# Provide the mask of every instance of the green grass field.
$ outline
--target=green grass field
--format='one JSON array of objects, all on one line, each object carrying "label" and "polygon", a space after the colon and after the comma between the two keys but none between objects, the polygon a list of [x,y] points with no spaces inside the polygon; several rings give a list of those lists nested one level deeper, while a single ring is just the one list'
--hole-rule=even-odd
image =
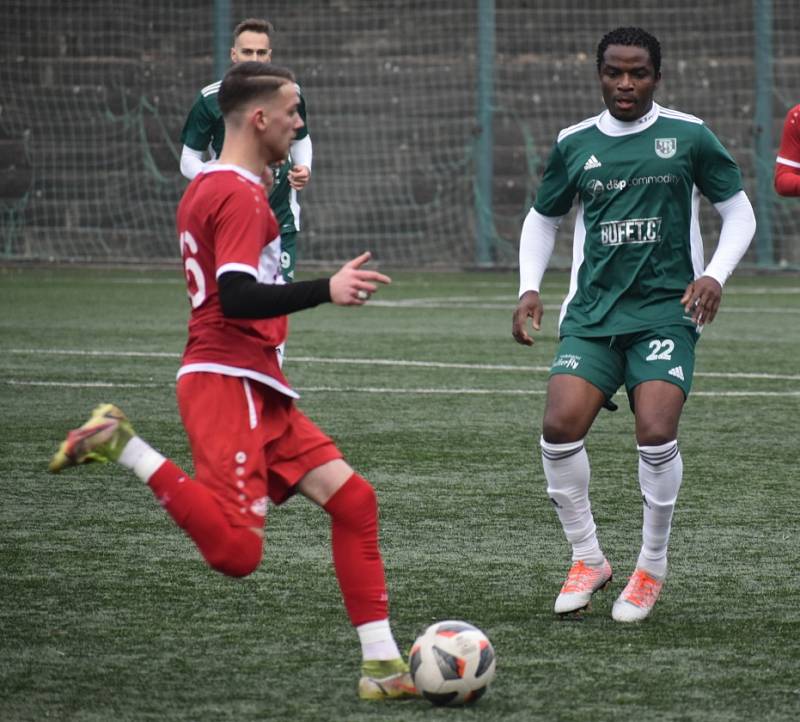
[{"label": "green grass field", "polygon": [[495,644],[499,668],[494,686],[474,709],[436,709],[421,701],[370,705],[355,698],[360,648],[343,610],[331,565],[326,514],[299,498],[269,513],[265,561],[255,575],[237,582],[213,573],[143,485],[121,467],[95,465],[49,476],[46,464],[66,430],[80,423],[98,401],[111,400],[125,408],[139,433],[188,470],[191,464],[174,397],[174,377],[184,339],[188,305],[179,271],[0,269],[0,720],[576,720],[797,720],[800,716],[800,537],[797,511],[800,390],[800,290],[797,277],[737,276],[728,285],[719,317],[702,335],[692,396],[679,435],[686,473],[674,522],[668,581],[652,617],[640,626],[620,626],[610,619],[611,604],[631,571],[639,549],[641,513],[632,417],[619,394],[620,412],[603,412],[586,442],[593,469],[592,498],[601,541],[615,571],[615,582],[581,623],[554,619],[551,607],[569,563],[569,551],[545,493],[537,445],[548,366],[555,347],[555,322],[567,277],[553,274],[545,287],[545,330],[533,350],[517,346],[509,334],[517,283],[516,274],[402,273],[364,309],[322,307],[293,316],[286,372],[302,395],[300,406],[336,439],[349,461],[375,485],[381,502],[382,537],[396,637],[405,649],[427,624],[443,618],[463,618],[483,628]]}]

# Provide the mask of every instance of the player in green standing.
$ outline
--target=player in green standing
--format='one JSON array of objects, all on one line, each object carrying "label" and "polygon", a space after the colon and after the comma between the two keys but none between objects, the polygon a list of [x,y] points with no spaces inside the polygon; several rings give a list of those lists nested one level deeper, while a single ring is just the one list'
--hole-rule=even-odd
[{"label": "player in green standing", "polygon": [[[304,124],[291,144],[289,156],[284,162],[271,166],[272,176],[265,175],[264,180],[269,193],[269,203],[278,220],[281,238],[281,267],[284,278],[288,283],[294,280],[296,260],[296,241],[300,226],[300,208],[296,193],[305,187],[310,179],[313,153],[311,138],[308,133],[305,103],[301,89],[297,84],[300,101],[299,112]],[[181,135],[183,146],[180,164],[181,173],[190,181],[205,167],[204,157],[208,156],[212,162],[219,156],[223,145],[225,126],[217,99],[221,80],[202,88],[188,116]],[[271,24],[264,19],[250,18],[239,23],[234,30],[230,55],[232,63],[255,60],[268,63],[271,58]]]},{"label": "player in green standing", "polygon": [[[646,619],[657,599],[667,572],[667,550],[673,511],[682,479],[682,462],[677,440],[679,419],[692,382],[696,343],[703,325],[716,318],[723,285],[745,253],[755,231],[755,218],[735,161],[701,119],[660,106],[652,100],[660,80],[661,51],[657,38],[638,28],[619,28],[605,35],[596,50],[599,79],[606,111],[559,132],[533,206],[523,225],[520,244],[520,297],[513,319],[513,336],[519,344],[532,345],[527,319],[539,331],[543,312],[539,289],[561,219],[578,199],[570,286],[558,320],[560,342],[550,373],[540,446],[548,493],[572,550],[572,565],[555,603],[555,613],[568,614],[587,608],[594,592],[610,583],[613,573],[598,541],[588,493],[590,468],[583,441],[602,407],[612,408],[611,397],[624,383],[634,416],[643,509],[642,545],[633,574],[612,608],[612,618],[623,623]],[[722,218],[719,243],[706,268],[697,214],[701,193],[712,203]]]}]

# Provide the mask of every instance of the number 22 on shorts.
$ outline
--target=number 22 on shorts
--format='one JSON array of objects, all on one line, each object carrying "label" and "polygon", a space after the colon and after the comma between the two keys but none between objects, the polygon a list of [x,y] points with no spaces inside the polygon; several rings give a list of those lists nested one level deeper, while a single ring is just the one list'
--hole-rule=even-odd
[{"label": "number 22 on shorts", "polygon": [[646,361],[671,360],[675,344],[671,339],[663,339],[661,340],[655,339],[649,342],[649,347],[652,351],[645,358]]}]

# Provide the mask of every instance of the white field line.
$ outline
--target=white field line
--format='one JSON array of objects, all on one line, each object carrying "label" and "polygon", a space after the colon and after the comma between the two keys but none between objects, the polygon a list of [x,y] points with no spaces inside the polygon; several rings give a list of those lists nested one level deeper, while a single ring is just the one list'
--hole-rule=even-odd
[{"label": "white field line", "polygon": [[107,388],[111,389],[132,388],[162,388],[168,386],[163,383],[126,383],[94,381],[86,382],[48,381],[27,380],[15,379],[6,379],[1,383],[10,386],[47,387],[70,388]]},{"label": "white field line", "polygon": [[[396,309],[438,309],[449,310],[456,309],[501,310],[512,311],[516,303],[516,296],[511,292],[506,294],[487,296],[477,299],[473,296],[436,296],[390,300],[376,298],[370,301],[369,306]],[[800,286],[797,287],[747,287],[739,289],[726,289],[724,297],[739,296],[800,295]],[[719,313],[737,312],[747,314],[800,314],[800,307],[775,307],[771,308],[731,307],[723,303]],[[125,285],[183,285],[183,278],[165,279],[131,278],[133,279],[116,279],[110,282]],[[496,288],[500,283],[485,281],[470,284],[471,288],[480,287]],[[556,291],[545,291],[545,295],[560,300],[564,295],[563,289]],[[561,303],[545,303],[544,311],[560,311]]]},{"label": "white field line", "polygon": [[[469,310],[473,309],[486,310],[505,310],[511,313],[515,306],[514,300],[504,303],[498,303],[476,302],[473,298],[471,302],[448,299],[433,298],[429,299],[410,299],[391,301],[374,299],[369,301],[368,306],[399,309],[454,309]],[[748,307],[739,307],[728,305],[721,305],[719,313],[724,314],[736,313],[749,314],[800,314],[800,307],[766,307],[762,308]],[[561,307],[559,304],[544,304],[544,311],[559,311]]]},{"label": "white field line", "polygon": [[[177,271],[174,277],[168,277],[154,278],[146,277],[88,280],[85,282],[94,285],[110,283],[120,285],[172,285],[185,286],[185,281]],[[727,287],[724,292],[724,296],[749,295],[787,295],[800,294],[800,282],[797,286],[745,287]],[[469,288],[493,288],[498,289],[506,286],[503,281],[491,281],[469,280]],[[441,300],[475,302],[474,296],[454,297],[433,297]],[[493,296],[492,300],[501,300],[514,299],[513,295],[516,291],[516,285],[512,285],[513,289],[508,294]],[[546,286],[544,292],[549,295],[565,294],[564,289]]]},{"label": "white field line", "polygon": [[[396,359],[336,358],[291,355],[287,357],[287,363],[305,363],[407,367],[509,372],[534,372],[545,373],[550,371],[550,366],[522,366],[503,364],[487,364],[423,361],[416,361]],[[89,350],[12,348],[4,352],[8,354],[25,355],[54,355],[88,357],[135,358],[162,358],[179,359],[181,354],[170,352],[144,351],[109,351]],[[800,381],[800,374],[773,374],[758,372],[695,372],[694,377],[741,379],[751,379]]]},{"label": "white field line", "polygon": [[[490,389],[468,388],[406,388],[326,386],[299,387],[295,390],[304,393],[351,393],[409,395],[449,395],[456,396],[463,395],[486,396],[541,396],[547,392],[543,389]],[[32,381],[12,379],[7,379],[0,382],[4,385],[19,387],[84,388],[120,389],[125,388],[167,388],[169,384],[143,384],[103,382],[76,382]],[[800,391],[761,392],[757,391],[693,391],[691,397],[800,397]]]},{"label": "white field line", "polygon": [[[800,295],[800,281],[797,286],[785,287],[758,287],[733,289],[727,287],[723,293],[723,298],[734,296],[757,296],[780,295]],[[472,296],[430,296],[415,300],[438,300],[450,302],[458,301],[467,303],[479,301],[507,301],[516,302],[515,288],[514,292],[492,295],[484,295],[479,298]],[[542,296],[563,298],[566,294],[565,289],[545,288],[542,292]]]}]

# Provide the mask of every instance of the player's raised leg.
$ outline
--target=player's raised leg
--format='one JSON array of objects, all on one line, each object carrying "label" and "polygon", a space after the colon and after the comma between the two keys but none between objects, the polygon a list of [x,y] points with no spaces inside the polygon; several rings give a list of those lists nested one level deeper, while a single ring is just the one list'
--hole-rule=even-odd
[{"label": "player's raised leg", "polygon": [[69,467],[94,462],[115,462],[131,470],[150,487],[157,499],[174,520],[192,539],[210,566],[224,574],[232,576],[246,576],[257,567],[261,559],[263,542],[261,536],[254,530],[231,525],[221,510],[219,502],[211,491],[202,484],[192,479],[182,470],[137,436],[125,414],[116,406],[106,403],[96,407],[87,421],[80,427],[69,432],[49,464],[49,470],[56,474]]},{"label": "player's raised leg", "polygon": [[378,544],[378,512],[377,497],[371,484],[355,472],[340,458],[312,469],[298,485],[300,491],[324,508],[331,518],[332,530],[332,547],[334,566],[348,615],[359,636],[362,649],[362,668],[358,688],[359,697],[368,700],[399,699],[418,696],[410,675],[408,665],[402,657],[390,628],[387,591],[383,563]]}]

